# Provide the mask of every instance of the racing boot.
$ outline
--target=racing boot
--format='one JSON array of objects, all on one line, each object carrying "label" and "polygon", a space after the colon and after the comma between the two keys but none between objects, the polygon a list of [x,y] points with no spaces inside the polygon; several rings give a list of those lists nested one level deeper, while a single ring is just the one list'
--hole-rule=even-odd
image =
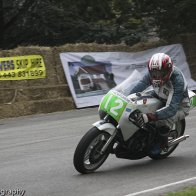
[{"label": "racing boot", "polygon": [[168,150],[168,137],[170,129],[170,128],[166,126],[163,126],[159,128],[159,132],[160,146],[163,151],[167,152]]},{"label": "racing boot", "polygon": [[160,144],[156,143],[158,144],[156,144],[151,148],[150,152],[152,155],[156,155],[160,154],[162,150],[160,146]]}]

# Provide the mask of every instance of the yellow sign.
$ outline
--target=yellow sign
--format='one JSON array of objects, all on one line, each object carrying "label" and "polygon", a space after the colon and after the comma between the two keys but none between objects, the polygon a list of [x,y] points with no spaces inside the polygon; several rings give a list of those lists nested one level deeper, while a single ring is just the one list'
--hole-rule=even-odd
[{"label": "yellow sign", "polygon": [[46,76],[45,63],[44,65],[43,57],[40,55],[28,55],[28,56],[8,57],[6,57],[0,58],[0,80],[17,80],[32,79],[45,78]]}]

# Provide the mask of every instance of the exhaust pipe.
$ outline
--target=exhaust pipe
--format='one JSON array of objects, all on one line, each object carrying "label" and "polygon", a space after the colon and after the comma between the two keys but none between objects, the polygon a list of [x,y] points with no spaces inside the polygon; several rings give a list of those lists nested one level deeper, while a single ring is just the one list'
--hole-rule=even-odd
[{"label": "exhaust pipe", "polygon": [[168,147],[170,147],[179,143],[187,139],[188,137],[189,139],[189,135],[185,135],[180,137],[179,137],[175,139],[168,143]]}]

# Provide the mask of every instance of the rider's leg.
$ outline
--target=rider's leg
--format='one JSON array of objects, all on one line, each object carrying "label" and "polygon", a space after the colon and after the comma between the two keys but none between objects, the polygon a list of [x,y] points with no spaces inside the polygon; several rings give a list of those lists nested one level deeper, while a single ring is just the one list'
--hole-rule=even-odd
[{"label": "rider's leg", "polygon": [[174,124],[174,120],[173,118],[169,118],[171,119],[161,120],[157,121],[156,124],[158,132],[159,138],[158,138],[160,145],[160,146],[162,149],[166,149],[168,146],[168,136],[171,129],[172,131]]},{"label": "rider's leg", "polygon": [[170,118],[164,120],[160,120],[156,122],[157,129],[159,134],[160,144],[162,149],[168,147],[168,136],[170,131],[174,129],[175,129],[175,124],[176,122],[185,118],[185,113],[183,109],[181,107],[174,116]]},{"label": "rider's leg", "polygon": [[160,143],[160,147],[163,149],[168,147],[168,136],[171,129],[171,128],[165,125],[166,126],[159,127],[158,130]]}]

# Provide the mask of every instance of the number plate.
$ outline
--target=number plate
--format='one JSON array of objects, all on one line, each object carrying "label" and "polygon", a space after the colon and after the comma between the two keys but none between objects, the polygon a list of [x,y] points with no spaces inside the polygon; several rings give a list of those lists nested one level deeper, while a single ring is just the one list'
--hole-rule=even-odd
[{"label": "number plate", "polygon": [[99,109],[104,111],[108,113],[110,115],[118,122],[120,119],[128,103],[128,101],[126,97],[124,97],[117,92],[113,91],[109,92],[103,97],[99,107]]}]

